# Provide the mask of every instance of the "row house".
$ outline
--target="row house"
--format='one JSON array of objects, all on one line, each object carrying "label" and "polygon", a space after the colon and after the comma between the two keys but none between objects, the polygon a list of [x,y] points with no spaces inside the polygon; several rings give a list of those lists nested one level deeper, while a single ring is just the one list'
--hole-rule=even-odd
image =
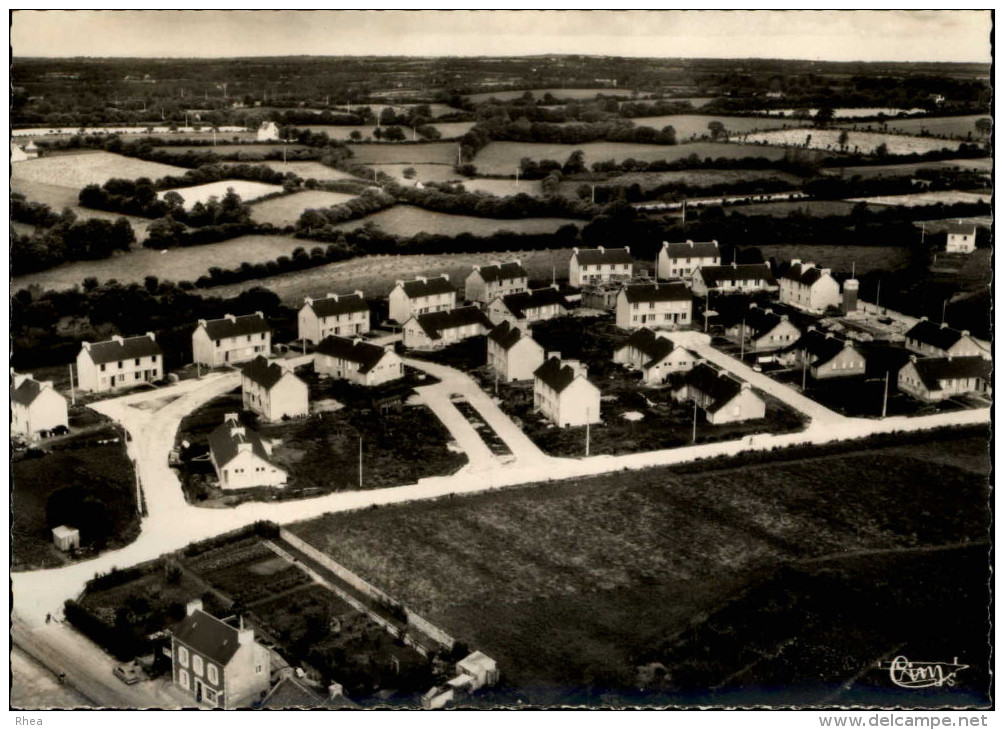
[{"label": "row house", "polygon": [[409,319],[404,325],[403,336],[404,345],[409,348],[430,349],[438,349],[468,338],[487,334],[492,327],[491,322],[477,306],[468,306],[450,310],[418,315]]},{"label": "row house", "polygon": [[465,300],[488,305],[494,298],[525,292],[528,288],[528,275],[518,259],[511,262],[505,263],[494,262],[490,265],[482,266],[474,265],[472,270],[465,280]]},{"label": "row house", "polygon": [[163,379],[163,353],[151,331],[142,336],[125,338],[116,335],[110,340],[96,343],[84,342],[76,358],[77,372],[77,385],[82,391],[99,392]]},{"label": "row house", "polygon": [[448,274],[443,274],[435,278],[418,277],[410,281],[398,280],[389,297],[389,317],[401,325],[414,316],[435,312],[450,311],[456,307],[457,289],[450,283]]},{"label": "row house", "polygon": [[690,326],[693,320],[693,295],[684,282],[657,283],[628,285],[618,294],[616,306],[616,326],[626,329],[645,327],[660,329],[676,329]]},{"label": "row house", "polygon": [[220,319],[208,320],[200,319],[197,327],[192,336],[192,344],[194,361],[210,367],[215,367],[238,364],[249,361],[259,355],[267,356],[271,351],[271,331],[262,312],[257,312],[253,314],[237,316],[229,314]]},{"label": "row house", "polygon": [[298,339],[307,341],[315,345],[329,335],[346,336],[361,335],[370,331],[370,308],[360,290],[349,294],[328,293],[324,298],[315,299],[307,297],[298,313]]},{"label": "row house", "polygon": [[797,259],[792,259],[789,263],[780,265],[777,276],[780,302],[809,312],[822,312],[829,308],[840,308],[842,301],[840,286],[833,277],[830,268],[818,268],[811,262],[804,263]]},{"label": "row house", "polygon": [[724,370],[702,361],[694,366],[690,371],[680,377],[674,387],[673,396],[679,402],[693,401],[705,414],[708,423],[715,425],[765,418],[766,406],[764,400],[754,392],[749,383],[739,379]]},{"label": "row house", "polygon": [[975,356],[990,357],[990,353],[973,339],[967,330],[957,330],[944,323],[939,325],[928,321],[928,317],[923,317],[912,328],[905,333],[905,345],[906,349],[922,357]]},{"label": "row house", "polygon": [[710,292],[723,293],[750,293],[762,291],[771,292],[777,291],[778,285],[767,263],[751,264],[741,264],[733,263],[729,265],[711,266],[703,266],[696,270],[692,277],[692,289],[695,295],[704,296]]},{"label": "row house", "polygon": [[787,350],[783,360],[790,365],[798,365],[807,367],[812,378],[819,380],[843,377],[863,376],[866,372],[866,360],[864,355],[856,348],[851,340],[841,338],[830,332],[824,332],[816,329],[815,325],[810,325],[802,336]]},{"label": "row house", "polygon": [[487,338],[487,364],[505,382],[532,379],[535,371],[544,363],[544,348],[533,339],[529,332],[513,325],[508,321],[503,321],[492,329]]},{"label": "row house", "polygon": [[629,247],[607,249],[601,246],[594,249],[584,249],[574,248],[569,265],[569,285],[575,287],[582,287],[588,284],[593,284],[610,281],[622,281],[629,280],[633,274],[633,260],[631,256]]},{"label": "row house", "polygon": [[244,409],[259,414],[265,421],[274,421],[308,415],[309,406],[308,385],[288,369],[277,363],[271,363],[264,357],[258,356],[242,368],[242,401]]},{"label": "row house", "polygon": [[956,396],[970,394],[989,396],[992,390],[991,371],[991,362],[979,356],[954,356],[919,358],[912,354],[909,361],[898,372],[897,381],[898,389],[926,402],[937,402]]},{"label": "row house", "polygon": [[344,380],[367,387],[378,385],[404,377],[404,365],[392,346],[381,346],[355,338],[328,336],[318,345],[314,354],[314,369],[318,374]]},{"label": "row house", "polygon": [[614,352],[614,361],[641,372],[643,384],[655,385],[664,383],[671,374],[690,371],[699,359],[697,355],[676,343],[664,334],[658,334],[646,327],[634,331],[625,343]]},{"label": "row house", "polygon": [[949,224],[946,231],[946,253],[972,253],[976,247],[976,236],[977,228],[975,224],[965,224],[960,221]]},{"label": "row house", "polygon": [[50,432],[58,426],[68,428],[68,414],[66,398],[55,390],[51,381],[37,381],[31,374],[18,374],[11,370],[10,405],[11,424],[10,429],[11,435],[15,435],[33,438],[43,431]]},{"label": "row house", "polygon": [[756,303],[752,303],[747,311],[733,314],[729,322],[724,322],[726,337],[736,342],[743,342],[746,350],[750,352],[771,352],[789,347],[801,337],[801,330],[791,323],[787,315],[775,313],[772,309],[759,307]]},{"label": "row house", "polygon": [[565,297],[559,290],[557,284],[540,289],[507,295],[492,299],[487,308],[487,316],[495,324],[505,320],[519,326],[527,326],[535,322],[547,320],[562,316],[567,313],[567,302]]},{"label": "row house", "polygon": [[559,353],[553,352],[548,354],[544,363],[534,371],[534,408],[559,427],[578,426],[600,422],[600,409],[601,397],[599,389],[588,380],[586,366],[576,360],[562,360]]},{"label": "row house", "polygon": [[715,239],[709,242],[695,242],[691,240],[681,243],[670,243],[664,241],[658,255],[657,268],[657,278],[662,279],[690,279],[695,271],[702,266],[716,266],[721,264],[719,245]]},{"label": "row house", "polygon": [[209,434],[210,460],[214,468],[221,489],[239,489],[255,487],[283,487],[287,480],[287,473],[271,461],[274,443],[240,424],[237,413],[227,413],[223,423]]},{"label": "row house", "polygon": [[260,700],[269,690],[271,673],[270,650],[255,641],[253,629],[243,627],[243,620],[236,628],[204,611],[201,600],[196,599],[186,606],[186,617],[171,630],[172,679],[174,685],[193,698],[197,706],[226,709],[249,707]]}]

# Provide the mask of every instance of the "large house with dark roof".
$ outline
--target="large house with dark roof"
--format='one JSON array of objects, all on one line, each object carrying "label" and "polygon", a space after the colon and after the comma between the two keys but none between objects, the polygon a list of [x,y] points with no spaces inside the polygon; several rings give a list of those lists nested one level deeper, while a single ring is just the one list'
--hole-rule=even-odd
[{"label": "large house with dark roof", "polygon": [[544,348],[534,340],[527,330],[514,326],[507,320],[501,322],[489,332],[487,339],[487,363],[505,382],[531,379],[535,371],[544,362]]},{"label": "large house with dark roof", "polygon": [[905,348],[922,357],[975,356],[990,357],[990,353],[976,342],[966,330],[957,330],[944,323],[938,325],[929,321],[925,316],[905,333]]},{"label": "large house with dark roof", "polygon": [[465,280],[465,300],[487,304],[497,297],[502,297],[526,291],[528,287],[528,275],[518,259],[511,262],[503,263],[496,262],[485,266],[474,265],[472,270]]},{"label": "large house with dark roof", "polygon": [[621,290],[616,299],[616,326],[626,329],[645,327],[657,329],[677,329],[691,326],[693,319],[693,297],[691,291],[684,282],[646,283],[628,285]]},{"label": "large house with dark roof", "polygon": [[298,339],[316,344],[329,335],[347,336],[360,335],[370,331],[370,309],[361,290],[348,294],[328,293],[325,298],[314,299],[309,297],[305,298],[303,307],[298,311]]},{"label": "large house with dark roof", "polygon": [[812,378],[819,380],[843,377],[863,376],[866,372],[866,358],[854,345],[850,339],[843,339],[830,332],[819,331],[814,325],[810,325],[802,336],[786,349],[782,359],[789,364],[807,367]]},{"label": "large house with dark roof", "polygon": [[540,289],[526,291],[519,293],[496,297],[490,301],[486,311],[488,317],[494,323],[508,321],[516,325],[523,326],[561,316],[567,313],[567,301],[556,285]]},{"label": "large house with dark roof", "polygon": [[432,312],[415,316],[406,321],[403,330],[403,343],[407,348],[430,349],[438,349],[471,337],[485,335],[492,327],[491,322],[477,306],[468,306],[445,311]]},{"label": "large house with dark roof", "polygon": [[642,372],[642,382],[652,385],[664,383],[672,373],[690,371],[699,359],[696,354],[677,344],[668,336],[643,327],[634,331],[625,343],[614,352],[613,361]]},{"label": "large house with dark roof", "polygon": [[145,335],[126,338],[116,335],[110,340],[96,343],[84,342],[76,358],[77,370],[77,387],[82,391],[99,392],[160,380],[163,376],[163,353],[151,331]]},{"label": "large house with dark roof", "polygon": [[946,253],[971,253],[975,250],[976,244],[976,236],[977,228],[975,224],[959,222],[949,224],[946,230],[947,237],[946,244]]},{"label": "large house with dark roof", "polygon": [[456,307],[457,289],[450,283],[448,273],[438,277],[430,278],[420,276],[410,281],[398,280],[394,288],[389,295],[389,317],[400,324],[407,322],[411,317],[428,313],[450,311]]},{"label": "large house with dark roof", "polygon": [[658,256],[657,269],[657,275],[659,279],[690,279],[696,269],[702,266],[716,266],[721,264],[720,252],[718,242],[714,240],[707,242],[696,242],[688,240],[682,243],[675,243],[663,242]]},{"label": "large house with dark roof", "polygon": [[749,383],[739,379],[729,373],[706,362],[701,362],[680,378],[674,386],[673,396],[679,402],[694,401],[704,412],[709,423],[715,425],[764,418],[766,409],[765,402],[752,389]]},{"label": "large house with dark roof", "polygon": [[318,374],[346,380],[362,386],[376,386],[403,377],[404,365],[392,346],[381,346],[356,338],[329,336],[319,343],[314,354],[314,368]]},{"label": "large house with dark roof", "polygon": [[733,264],[713,266],[703,266],[696,270],[691,278],[694,295],[703,296],[709,292],[730,293],[748,293],[760,291],[774,292],[778,289],[777,281],[766,263],[754,264]]},{"label": "large house with dark roof", "polygon": [[192,335],[192,344],[194,361],[210,367],[238,364],[249,361],[258,355],[267,356],[271,353],[271,331],[261,311],[253,314],[237,316],[229,314],[220,319],[208,320],[201,319]]},{"label": "large house with dark roof", "polygon": [[266,421],[277,421],[286,417],[290,418],[308,415],[309,405],[307,384],[291,371],[278,363],[271,363],[264,357],[258,356],[253,360],[242,367],[242,400],[244,409],[257,413]]},{"label": "large house with dark roof", "polygon": [[559,427],[578,426],[600,422],[600,390],[587,379],[587,368],[578,360],[562,360],[559,353],[553,352],[548,354],[544,363],[534,371],[534,409],[541,413]]},{"label": "large house with dark roof", "polygon": [[955,356],[920,358],[911,354],[910,359],[898,372],[897,383],[900,390],[926,402],[937,402],[959,395],[973,393],[981,395],[990,395],[992,386],[991,375],[991,362],[979,356]]},{"label": "large house with dark roof", "polygon": [[209,434],[209,454],[221,489],[238,489],[254,487],[280,487],[285,485],[288,474],[271,461],[273,445],[272,441],[263,438],[257,433],[241,424],[236,413],[229,413],[224,417],[224,422]]},{"label": "large house with dark roof", "polygon": [[59,426],[68,427],[68,416],[66,399],[54,389],[51,381],[36,381],[31,374],[17,374],[12,369],[10,393],[11,434],[33,438],[43,431],[48,432]]},{"label": "large house with dark roof", "polygon": [[822,312],[829,308],[840,308],[842,301],[840,286],[833,277],[830,268],[817,268],[813,262],[803,262],[799,259],[793,259],[788,263],[780,264],[776,278],[779,286],[779,302],[804,310],[814,312]]},{"label": "large house with dark roof", "polygon": [[196,706],[227,709],[251,706],[261,700],[269,691],[271,670],[269,650],[255,641],[253,629],[245,628],[242,623],[235,627],[203,611],[202,601],[197,599],[188,604],[185,617],[171,632],[172,679],[174,684],[192,696]]},{"label": "large house with dark roof", "polygon": [[633,260],[631,256],[629,247],[607,249],[601,246],[594,249],[584,249],[574,248],[569,264],[569,284],[574,287],[581,287],[586,285],[609,281],[629,280],[633,274]]},{"label": "large house with dark roof", "polygon": [[789,319],[787,315],[775,313],[770,307],[764,308],[752,302],[748,309],[719,316],[719,323],[725,326],[725,336],[736,342],[744,342],[747,352],[770,352],[786,348],[798,340],[802,333]]},{"label": "large house with dark roof", "polygon": [[281,710],[286,709],[331,709],[354,708],[359,706],[344,696],[342,686],[337,683],[331,683],[324,689],[296,676],[295,671],[292,667],[282,669],[278,681],[259,704],[259,709]]}]

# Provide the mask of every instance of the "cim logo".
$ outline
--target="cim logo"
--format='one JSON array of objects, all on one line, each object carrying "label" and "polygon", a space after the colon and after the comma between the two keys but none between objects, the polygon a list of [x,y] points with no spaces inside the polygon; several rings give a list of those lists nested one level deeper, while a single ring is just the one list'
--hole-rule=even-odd
[{"label": "cim logo", "polygon": [[898,656],[889,662],[878,662],[878,668],[888,670],[891,682],[898,686],[911,689],[946,686],[951,687],[955,686],[955,675],[970,665],[959,664],[957,657],[953,658],[953,662],[933,662],[911,661],[903,656]]}]

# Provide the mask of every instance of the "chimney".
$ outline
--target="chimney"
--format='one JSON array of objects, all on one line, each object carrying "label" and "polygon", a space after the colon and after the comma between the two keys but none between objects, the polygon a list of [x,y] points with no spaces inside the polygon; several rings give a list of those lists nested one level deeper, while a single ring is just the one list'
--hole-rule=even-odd
[{"label": "chimney", "polygon": [[207,326],[207,320],[203,319],[199,319],[198,322],[198,326],[204,328]]},{"label": "chimney", "polygon": [[449,280],[449,274],[447,273],[443,273],[441,276],[444,280],[448,282]]},{"label": "chimney", "polygon": [[578,254],[579,252],[579,248],[575,247],[573,247],[573,256]]},{"label": "chimney", "polygon": [[928,321],[928,317],[925,315],[920,318],[920,321]]},{"label": "chimney", "polygon": [[769,308],[765,308],[763,311],[765,315],[768,315],[773,313],[773,309],[768,307]]},{"label": "chimney", "polygon": [[952,361],[953,357],[954,356],[950,353],[948,353],[947,355],[947,359],[950,363]]},{"label": "chimney", "polygon": [[597,249],[602,255],[605,251],[605,249],[603,246],[598,246]]},{"label": "chimney", "polygon": [[403,287],[404,283],[404,281],[402,280],[396,280],[396,287]]},{"label": "chimney", "polygon": [[203,611],[203,603],[201,599],[194,599],[189,601],[186,605],[186,616],[190,616],[196,611]]},{"label": "chimney", "polygon": [[17,374],[12,367],[11,370],[11,374],[13,378],[13,384],[14,388],[18,388],[23,383],[27,380],[32,379],[32,376],[29,374]]},{"label": "chimney", "polygon": [[[246,437],[246,430],[244,426],[233,426],[230,430],[231,437]],[[250,450],[251,444],[245,440],[238,444],[238,451],[245,451]]]},{"label": "chimney", "polygon": [[821,268],[820,271],[821,276],[829,276],[833,273],[832,272],[831,268]]},{"label": "chimney", "polygon": [[328,698],[331,699],[343,696],[344,692],[342,685],[336,682],[332,682],[328,687]]},{"label": "chimney", "polygon": [[939,328],[941,329],[945,329],[948,327],[946,322],[941,322]]},{"label": "chimney", "polygon": [[155,341],[155,334],[149,331],[145,333],[148,338],[152,341]]},{"label": "chimney", "polygon": [[241,616],[238,631],[238,644],[242,646],[250,645],[254,643],[254,629],[249,627],[247,629],[244,624],[243,616]]},{"label": "chimney", "polygon": [[230,412],[225,414],[224,419],[224,423],[234,422],[237,423],[239,422],[238,418],[239,414],[234,412]]},{"label": "chimney", "polygon": [[521,259],[517,259],[519,258],[515,259],[514,258],[513,263],[514,263],[518,266],[521,266]]},{"label": "chimney", "polygon": [[233,315],[228,313],[224,315],[224,319],[226,319],[234,323],[236,319],[235,315]]},{"label": "chimney", "polygon": [[305,297],[304,301],[304,305],[307,306],[312,306],[314,300],[310,297]]},{"label": "chimney", "polygon": [[263,320],[265,319],[262,311],[256,311],[255,314],[257,317]]},{"label": "chimney", "polygon": [[576,376],[587,377],[587,367],[577,359],[567,360],[562,362],[562,365],[571,368]]},{"label": "chimney", "polygon": [[548,351],[546,354],[546,359],[549,360],[555,358],[559,360],[561,359],[561,355],[560,351]]},{"label": "chimney", "polygon": [[626,253],[630,254],[630,247],[628,246],[624,246],[624,249]]},{"label": "chimney", "polygon": [[718,241],[713,239],[711,242],[714,246],[716,248],[720,247],[719,246]]},{"label": "chimney", "polygon": [[912,364],[917,362],[917,357],[914,353],[909,356],[909,360]]},{"label": "chimney", "polygon": [[802,270],[806,270],[810,269],[815,268],[815,263],[813,262],[806,262]]},{"label": "chimney", "polygon": [[115,342],[122,344],[123,340],[122,336],[118,335],[113,335],[111,339]]},{"label": "chimney", "polygon": [[472,264],[472,271],[479,271],[481,267],[480,266],[476,264]]},{"label": "chimney", "polygon": [[801,260],[796,258],[797,259],[791,259],[790,264],[792,266],[801,265]]},{"label": "chimney", "polygon": [[780,320],[783,322],[787,322],[789,319],[787,314],[783,314],[780,316]]},{"label": "chimney", "polygon": [[279,680],[288,679],[294,677],[296,673],[296,669],[290,666],[286,666],[279,669],[277,675]]},{"label": "chimney", "polygon": [[831,339],[833,338],[833,334],[831,331],[827,331],[825,335],[826,340],[827,339]]},{"label": "chimney", "polygon": [[364,294],[362,290],[356,290],[352,293],[361,299],[364,299]]},{"label": "chimney", "polygon": [[737,264],[734,260],[731,264],[732,267],[735,271],[737,268]]},{"label": "chimney", "polygon": [[812,324],[807,326],[806,331],[809,332],[814,332],[817,330],[816,325]]},{"label": "chimney", "polygon": [[667,241],[663,241],[662,243],[662,247],[663,249],[667,249],[669,244]]},{"label": "chimney", "polygon": [[91,347],[91,343],[88,341],[82,341],[82,348],[87,351],[90,351]]},{"label": "chimney", "polygon": [[689,239],[688,238],[686,242],[691,249],[694,248],[694,244],[695,245],[693,241]]},{"label": "chimney", "polygon": [[962,330],[961,333],[964,336],[970,336],[970,331],[968,330]]}]

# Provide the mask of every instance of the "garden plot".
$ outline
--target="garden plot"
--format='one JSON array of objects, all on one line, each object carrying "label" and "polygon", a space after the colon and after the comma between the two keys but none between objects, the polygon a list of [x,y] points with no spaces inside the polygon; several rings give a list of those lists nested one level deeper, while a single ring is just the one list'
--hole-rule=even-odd
[{"label": "garden plot", "polygon": [[231,188],[245,203],[283,190],[281,186],[252,181],[238,180],[225,180],[189,187],[172,189],[158,193],[158,198],[163,200],[167,194],[173,192],[181,195],[184,200],[184,207],[189,210],[197,203],[207,204],[211,198],[222,199]]},{"label": "garden plot", "polygon": [[186,169],[160,163],[146,161],[106,152],[88,152],[79,154],[56,155],[12,163],[12,175],[19,179],[69,188],[80,189],[91,184],[101,185],[112,178],[134,179],[145,177],[155,180],[168,175],[184,175]]},{"label": "garden plot", "polygon": [[866,154],[874,154],[881,145],[885,145],[888,154],[897,155],[920,154],[945,149],[954,150],[958,148],[958,142],[893,134],[832,129],[801,128],[752,133],[744,136],[743,140],[748,143],[800,148],[821,149],[835,152],[840,150],[840,135],[846,132],[848,136],[845,151]]},{"label": "garden plot", "polygon": [[984,194],[960,191],[947,190],[899,195],[880,196],[848,199],[848,202],[856,203],[861,202],[877,205],[911,207],[933,205],[950,205],[962,203],[973,204],[982,203],[989,204],[992,196],[988,193]]},{"label": "garden plot", "polygon": [[277,227],[294,226],[304,210],[330,207],[352,200],[355,196],[349,194],[316,190],[305,191],[279,197],[253,204],[251,208],[252,219],[259,223],[269,223]]}]

